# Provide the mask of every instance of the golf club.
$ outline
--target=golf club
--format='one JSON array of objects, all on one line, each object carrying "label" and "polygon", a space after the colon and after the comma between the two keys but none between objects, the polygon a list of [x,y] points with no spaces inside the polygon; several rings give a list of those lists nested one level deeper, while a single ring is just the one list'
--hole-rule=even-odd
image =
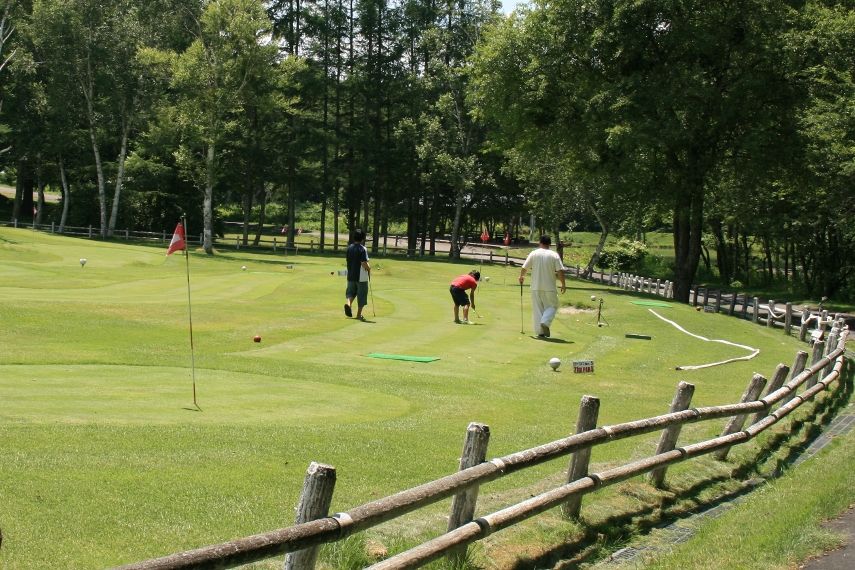
[{"label": "golf club", "polygon": [[520,283],[520,300],[521,322],[521,334],[524,334],[523,313],[523,283]]},{"label": "golf club", "polygon": [[373,317],[377,318],[376,317],[373,295],[373,289],[371,288],[371,284],[370,271],[368,274],[369,291],[371,296],[372,310]]},{"label": "golf club", "polygon": [[478,317],[479,319],[483,317],[479,314],[478,313],[474,306],[471,306],[472,309]]}]

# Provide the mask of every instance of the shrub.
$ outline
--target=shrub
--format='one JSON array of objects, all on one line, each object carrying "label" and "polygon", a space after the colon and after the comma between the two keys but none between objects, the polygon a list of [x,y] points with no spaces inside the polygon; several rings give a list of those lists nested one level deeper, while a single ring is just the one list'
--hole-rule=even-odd
[{"label": "shrub", "polygon": [[617,270],[622,271],[629,271],[635,269],[641,265],[648,253],[647,245],[643,243],[622,238],[614,245],[604,248],[600,256],[597,264],[600,268]]}]

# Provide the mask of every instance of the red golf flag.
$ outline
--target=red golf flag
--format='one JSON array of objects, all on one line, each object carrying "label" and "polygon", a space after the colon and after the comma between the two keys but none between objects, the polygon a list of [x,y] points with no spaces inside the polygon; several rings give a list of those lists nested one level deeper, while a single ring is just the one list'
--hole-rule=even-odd
[{"label": "red golf flag", "polygon": [[507,233],[504,239],[504,244],[507,245],[510,243],[510,235],[508,234]]},{"label": "red golf flag", "polygon": [[486,229],[482,231],[481,238],[482,242],[486,242],[488,241],[490,236],[486,230]]},{"label": "red golf flag", "polygon": [[181,223],[178,223],[166,254],[167,256],[176,251],[181,250],[186,250],[186,245],[183,227]]}]

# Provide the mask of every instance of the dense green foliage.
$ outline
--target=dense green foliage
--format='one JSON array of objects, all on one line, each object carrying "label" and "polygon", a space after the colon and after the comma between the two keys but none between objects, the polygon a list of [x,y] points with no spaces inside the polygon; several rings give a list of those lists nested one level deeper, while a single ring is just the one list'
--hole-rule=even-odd
[{"label": "dense green foliage", "polygon": [[[697,278],[785,288],[795,295],[855,299],[855,224],[852,219],[855,170],[855,16],[851,0],[705,2],[697,0],[538,0],[505,17],[496,0],[437,2],[430,0],[8,0],[0,34],[0,58],[12,57],[0,73],[4,173],[17,195],[0,217],[28,221],[35,201],[37,222],[96,226],[106,238],[118,228],[161,231],[172,227],[180,213],[187,212],[191,234],[205,234],[209,254],[224,213],[241,209],[244,244],[260,237],[268,203],[285,212],[286,239],[293,243],[300,203],[317,204],[321,249],[361,225],[378,244],[391,227],[405,227],[409,252],[434,255],[437,239],[449,239],[451,257],[484,229],[496,240],[517,233],[533,214],[540,231],[601,230],[602,239],[586,266],[592,270],[610,234],[643,241],[646,231],[669,228],[673,235],[676,298],[686,300],[690,284]],[[63,194],[60,208],[43,204],[44,188]]]}]

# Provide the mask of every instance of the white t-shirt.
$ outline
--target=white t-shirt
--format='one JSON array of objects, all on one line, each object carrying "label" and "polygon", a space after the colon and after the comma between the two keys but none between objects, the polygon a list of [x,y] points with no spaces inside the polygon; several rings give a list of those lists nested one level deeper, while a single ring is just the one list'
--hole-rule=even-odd
[{"label": "white t-shirt", "polygon": [[523,268],[530,272],[531,276],[530,286],[532,290],[543,291],[557,291],[556,280],[556,272],[563,269],[562,263],[559,255],[555,252],[551,250],[538,247],[538,248],[530,253],[524,263]]}]

